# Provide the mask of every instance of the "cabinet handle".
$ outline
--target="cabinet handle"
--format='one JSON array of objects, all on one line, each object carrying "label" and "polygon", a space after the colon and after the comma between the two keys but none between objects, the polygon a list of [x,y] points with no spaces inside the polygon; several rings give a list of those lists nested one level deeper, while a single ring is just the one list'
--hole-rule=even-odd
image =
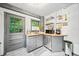
[{"label": "cabinet handle", "polygon": [[8,40],[11,41],[13,40]]},{"label": "cabinet handle", "polygon": [[1,41],[0,43],[1,45]]}]

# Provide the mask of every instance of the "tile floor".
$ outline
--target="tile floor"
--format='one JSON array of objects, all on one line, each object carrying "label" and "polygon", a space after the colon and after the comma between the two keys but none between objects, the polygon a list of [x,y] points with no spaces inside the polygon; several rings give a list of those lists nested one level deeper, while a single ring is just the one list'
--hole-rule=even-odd
[{"label": "tile floor", "polygon": [[65,56],[65,53],[63,51],[59,52],[55,52],[53,53],[49,51],[49,50],[44,47],[42,47],[29,53],[27,53],[27,49],[25,48],[21,48],[7,53],[6,56]]}]

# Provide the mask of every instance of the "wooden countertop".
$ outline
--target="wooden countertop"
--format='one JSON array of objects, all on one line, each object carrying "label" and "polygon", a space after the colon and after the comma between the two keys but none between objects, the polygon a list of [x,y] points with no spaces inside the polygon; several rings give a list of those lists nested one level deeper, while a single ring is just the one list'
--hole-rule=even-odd
[{"label": "wooden countertop", "polygon": [[30,34],[30,32],[26,35],[29,36],[33,36],[42,35],[53,36],[65,36],[67,35],[59,34],[50,34],[43,32],[31,32]]}]

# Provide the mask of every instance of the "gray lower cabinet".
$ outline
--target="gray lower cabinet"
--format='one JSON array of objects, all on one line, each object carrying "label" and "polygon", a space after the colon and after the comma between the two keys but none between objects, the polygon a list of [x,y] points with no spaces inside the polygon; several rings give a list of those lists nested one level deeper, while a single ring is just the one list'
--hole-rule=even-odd
[{"label": "gray lower cabinet", "polygon": [[44,46],[47,45],[48,41],[47,36],[44,36],[44,38],[43,42]]},{"label": "gray lower cabinet", "polygon": [[18,42],[20,43],[12,44],[7,46],[7,51],[11,51],[22,47],[24,46],[24,42]]},{"label": "gray lower cabinet", "polygon": [[51,46],[52,42],[50,41],[52,41],[52,37],[50,36],[46,36],[44,40],[45,41],[45,45],[48,49],[52,50]]},{"label": "gray lower cabinet", "polygon": [[27,36],[27,51],[29,52],[43,45],[43,36],[39,35],[37,36]]},{"label": "gray lower cabinet", "polygon": [[35,43],[36,39],[35,41],[35,35],[34,37],[32,36],[31,36],[27,38],[27,50],[28,52],[34,50],[36,47],[36,41]]},{"label": "gray lower cabinet", "polygon": [[45,36],[44,41],[44,46],[51,50],[53,52],[59,52],[63,50],[64,46],[63,44],[64,44],[63,40],[63,36],[60,37],[56,36],[58,37],[54,36]]},{"label": "gray lower cabinet", "polygon": [[36,46],[37,48],[43,45],[43,36],[41,35],[37,36],[36,37],[37,41],[36,39],[37,43],[36,41]]},{"label": "gray lower cabinet", "polygon": [[12,34],[8,35],[9,40],[8,38],[7,41],[7,49],[6,47],[7,52],[18,49],[19,48],[25,47],[24,46],[25,42],[24,44],[25,38],[23,34],[18,34],[20,33],[16,34]]},{"label": "gray lower cabinet", "polygon": [[54,36],[44,36],[44,41],[43,40],[43,36],[41,35],[37,35],[35,36],[31,36],[27,37],[27,51],[29,52],[43,45],[44,42],[44,47],[45,46],[53,52],[57,52],[62,51],[64,47],[63,44],[64,44],[63,40],[63,36],[60,37],[56,36],[58,37]]},{"label": "gray lower cabinet", "polygon": [[63,41],[63,37],[52,37],[52,52],[59,52],[63,50],[64,46],[63,47],[64,42]]}]

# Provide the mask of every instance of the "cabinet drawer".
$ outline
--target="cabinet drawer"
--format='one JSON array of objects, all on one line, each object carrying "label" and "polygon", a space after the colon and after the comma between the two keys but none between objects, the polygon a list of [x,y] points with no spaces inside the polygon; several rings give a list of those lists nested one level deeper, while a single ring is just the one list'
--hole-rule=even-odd
[{"label": "cabinet drawer", "polygon": [[9,39],[17,39],[24,38],[24,35],[9,35]]},{"label": "cabinet drawer", "polygon": [[24,47],[24,43],[22,42],[20,42],[20,43],[8,45],[7,47],[7,51],[11,51],[19,48]]},{"label": "cabinet drawer", "polygon": [[24,42],[24,38],[22,39],[14,39],[8,40],[8,44],[7,42],[8,45],[15,44],[20,42]]}]

